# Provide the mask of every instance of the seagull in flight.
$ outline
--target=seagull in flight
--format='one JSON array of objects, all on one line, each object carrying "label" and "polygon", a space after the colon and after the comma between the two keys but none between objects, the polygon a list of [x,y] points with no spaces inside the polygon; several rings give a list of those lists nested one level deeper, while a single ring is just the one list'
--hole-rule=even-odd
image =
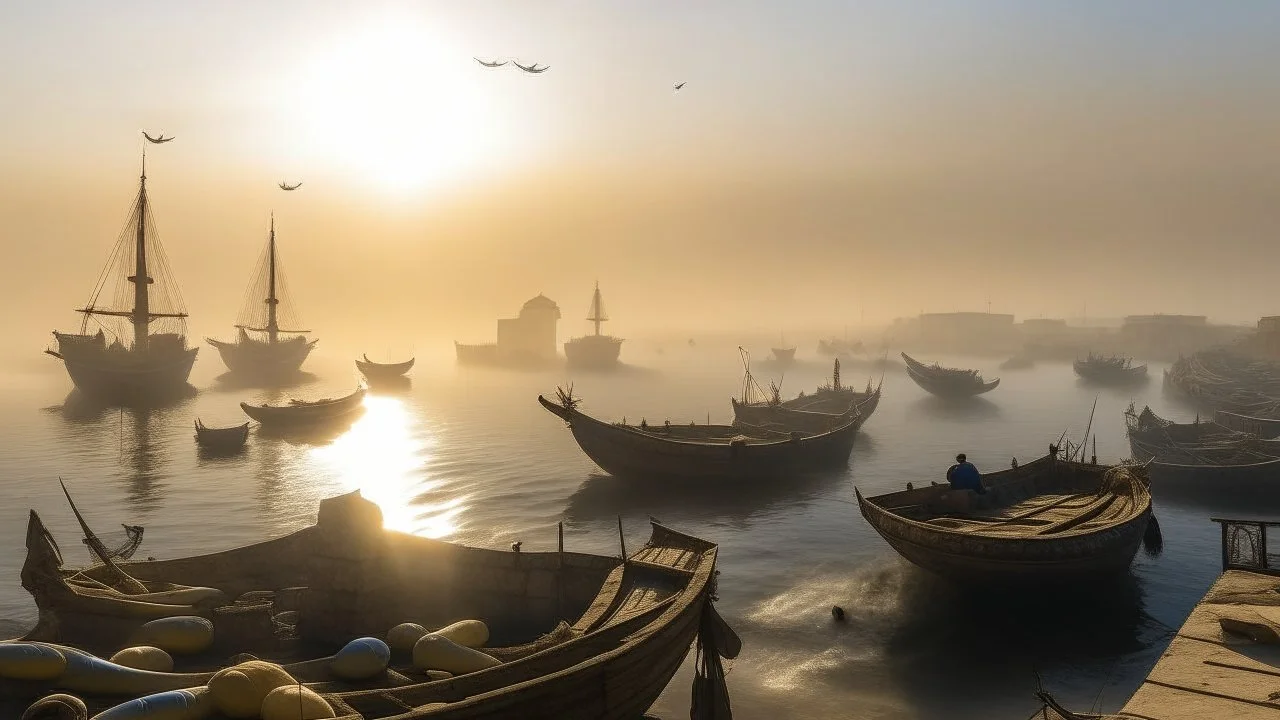
[{"label": "seagull in flight", "polygon": [[516,61],[512,61],[516,66],[527,73],[538,74],[543,72],[550,68],[548,66],[544,66],[538,69],[538,63],[535,63],[529,66],[525,66]]},{"label": "seagull in flight", "polygon": [[283,190],[288,191],[292,191],[298,189],[303,183],[300,181],[290,186],[287,182],[283,182],[279,183],[278,187]]},{"label": "seagull in flight", "polygon": [[141,132],[147,140],[155,144],[160,144],[168,142],[175,138],[173,136],[165,137],[162,132],[158,137],[152,137],[145,131]]},{"label": "seagull in flight", "polygon": [[682,89],[685,85],[687,81],[683,81],[674,85],[674,91],[678,91]]},{"label": "seagull in flight", "polygon": [[503,61],[499,62],[495,61],[486,61],[478,58],[474,57],[472,58],[482,66],[488,68],[495,68],[500,67],[506,65],[508,61]]}]

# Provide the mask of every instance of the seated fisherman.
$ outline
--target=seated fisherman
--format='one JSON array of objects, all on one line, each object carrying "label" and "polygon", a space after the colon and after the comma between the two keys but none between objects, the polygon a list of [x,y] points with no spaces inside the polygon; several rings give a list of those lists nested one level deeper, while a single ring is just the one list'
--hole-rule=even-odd
[{"label": "seated fisherman", "polygon": [[952,489],[967,489],[972,490],[979,494],[986,494],[981,481],[981,475],[974,465],[967,461],[965,453],[961,453],[956,456],[956,464],[951,466],[945,474]]}]

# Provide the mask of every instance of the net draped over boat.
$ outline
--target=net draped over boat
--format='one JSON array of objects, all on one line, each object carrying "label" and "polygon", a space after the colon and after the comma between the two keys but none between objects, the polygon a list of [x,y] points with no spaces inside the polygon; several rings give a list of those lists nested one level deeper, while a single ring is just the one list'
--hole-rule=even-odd
[{"label": "net draped over boat", "polygon": [[[271,242],[263,248],[256,264],[257,270],[246,290],[241,311],[237,317],[236,326],[244,330],[263,333],[267,331],[269,320],[269,305],[267,301],[271,288]],[[297,334],[305,332],[301,317],[294,304],[286,281],[279,249],[275,251],[275,274],[276,320],[280,332]]]},{"label": "net draped over boat", "polygon": [[186,309],[173,272],[163,248],[148,203],[144,184],[133,204],[132,209],[117,238],[108,261],[97,281],[89,300],[81,311],[85,314],[81,332],[89,333],[91,319],[114,339],[131,346],[134,332],[130,315],[135,305],[135,285],[129,278],[135,274],[137,258],[137,239],[140,226],[145,239],[144,249],[147,270],[151,280],[148,289],[150,314],[153,318],[148,328],[148,334],[172,333],[185,336],[186,325],[185,321]]}]

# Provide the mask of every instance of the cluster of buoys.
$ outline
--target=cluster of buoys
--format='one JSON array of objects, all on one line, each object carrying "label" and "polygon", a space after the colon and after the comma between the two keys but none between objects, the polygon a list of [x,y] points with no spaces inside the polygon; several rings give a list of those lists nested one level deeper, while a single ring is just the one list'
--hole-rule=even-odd
[{"label": "cluster of buoys", "polygon": [[[47,683],[63,690],[82,694],[139,696],[94,716],[91,720],[200,720],[216,715],[239,720],[321,720],[335,717],[335,712],[326,700],[294,678],[287,667],[252,658],[213,673],[173,673],[173,656],[203,652],[213,644],[213,624],[204,618],[183,616],[159,619],[142,625],[130,638],[130,644],[105,660],[75,648],[47,643],[25,642],[0,643],[0,678]],[[386,641],[368,636],[352,640],[331,657],[320,661],[334,678],[351,681],[369,680],[387,671],[393,652],[410,656],[414,666],[436,680],[498,666],[501,661],[481,650],[489,640],[488,627],[480,620],[463,620],[433,631],[415,623],[398,624],[388,632]],[[59,694],[40,699],[24,713],[24,720],[90,720],[84,703],[74,696]]]},{"label": "cluster of buoys", "polygon": [[[284,666],[259,660],[248,660],[214,673],[172,674],[172,655],[156,645],[133,646],[120,650],[108,661],[73,648],[48,643],[0,643],[0,677],[19,680],[46,681],[73,692],[109,695],[145,695],[103,711],[91,720],[200,720],[216,713],[229,718],[261,720],[320,720],[336,716],[324,699],[298,682]],[[327,669],[336,679],[368,680],[386,671],[391,659],[391,649],[379,638],[361,637],[348,643],[327,661]],[[23,716],[32,720],[89,720],[83,702],[70,695],[55,695],[40,699]],[[197,633],[199,623],[170,623],[142,628],[135,635],[172,649],[202,646]]]},{"label": "cluster of buoys", "polygon": [[463,620],[434,631],[427,630],[424,626],[414,623],[403,623],[392,628],[387,635],[387,643],[392,651],[411,655],[413,664],[417,669],[429,672],[444,672],[456,675],[474,672],[501,664],[499,660],[481,650],[489,640],[489,631],[484,622],[477,620]]}]

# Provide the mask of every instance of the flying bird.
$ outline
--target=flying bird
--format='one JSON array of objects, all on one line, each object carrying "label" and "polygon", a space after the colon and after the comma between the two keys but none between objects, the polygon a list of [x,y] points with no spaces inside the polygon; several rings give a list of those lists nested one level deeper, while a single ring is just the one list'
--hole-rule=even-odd
[{"label": "flying bird", "polygon": [[144,138],[150,142],[156,144],[160,144],[168,142],[175,138],[173,136],[165,137],[162,132],[158,137],[152,137],[145,131],[143,131]]},{"label": "flying bird", "polygon": [[679,83],[674,85],[674,90],[677,91],[681,90],[685,85],[687,81],[683,81]]},{"label": "flying bird", "polygon": [[298,189],[303,183],[300,181],[292,185],[287,184],[289,183],[283,182],[279,183],[280,189],[287,191],[292,191]]},{"label": "flying bird", "polygon": [[536,62],[529,66],[525,66],[516,61],[511,61],[524,72],[535,74],[541,73],[550,68],[548,66],[538,67]]},{"label": "flying bird", "polygon": [[495,68],[500,67],[506,65],[508,61],[503,61],[499,62],[495,61],[487,61],[483,60],[474,57],[472,58],[482,66],[488,68]]}]

